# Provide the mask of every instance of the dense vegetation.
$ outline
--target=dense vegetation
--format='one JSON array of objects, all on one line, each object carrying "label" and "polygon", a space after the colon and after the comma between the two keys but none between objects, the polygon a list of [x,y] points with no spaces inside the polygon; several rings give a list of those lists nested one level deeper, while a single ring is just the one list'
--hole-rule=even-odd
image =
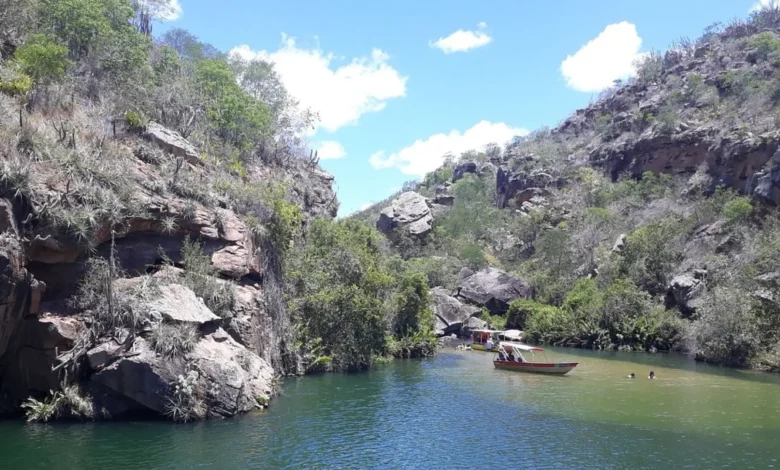
[{"label": "dense vegetation", "polygon": [[[505,318],[483,318],[495,324],[524,329],[528,341],[592,348],[687,351],[701,360],[771,370],[779,370],[780,332],[777,302],[778,218],[775,206],[744,195],[707,175],[706,168],[674,168],[675,162],[660,161],[655,168],[639,171],[619,166],[622,156],[638,148],[686,146],[686,139],[700,139],[713,150],[741,139],[757,146],[772,143],[780,112],[778,97],[780,42],[780,10],[769,7],[755,12],[745,21],[712,25],[699,40],[680,39],[665,54],[651,53],[639,64],[637,76],[602,93],[599,100],[553,129],[541,129],[500,148],[496,146],[447,159],[442,167],[417,182],[406,183],[404,190],[415,190],[435,203],[439,194],[454,195],[452,206],[438,209],[433,232],[423,238],[397,236],[394,250],[410,264],[427,273],[430,286],[456,287],[459,269],[496,266],[531,282],[535,299],[514,301]],[[534,187],[536,198],[504,201],[496,178],[499,170],[525,179],[524,187]],[[353,216],[371,223],[395,196]],[[477,171],[454,179],[459,162],[476,162]],[[738,165],[725,158],[720,165]]]},{"label": "dense vegetation", "polygon": [[[159,287],[175,281],[192,290],[230,328],[236,313],[236,281],[217,271],[197,236],[199,227],[211,224],[220,232],[226,230],[234,213],[250,231],[263,270],[265,302],[284,360],[273,365],[278,374],[365,368],[384,358],[434,355],[433,317],[428,306],[427,280],[412,268],[400,270],[375,230],[351,221],[331,222],[338,205],[334,196],[326,206],[312,211],[311,174],[319,172],[316,153],[306,148],[301,136],[316,123],[317,115],[300,107],[284,88],[271,63],[229,56],[184,30],[174,29],[154,38],[151,25],[172,6],[165,0],[6,0],[0,11],[0,191],[26,218],[19,228],[28,241],[55,236],[77,246],[85,269],[77,291],[67,299],[68,314],[88,317],[88,332],[78,339],[73,350],[58,357],[68,369],[84,361],[84,353],[97,342],[122,330],[135,332],[152,322],[142,333],[156,353],[182,365],[202,334],[195,328],[151,318],[144,307]],[[114,256],[114,239],[123,237],[139,219],[148,222],[159,233],[185,240],[176,261],[162,255],[163,262],[184,270],[168,277],[127,271]],[[31,399],[26,405],[30,418],[44,421],[58,417],[95,418],[75,382],[66,380],[44,400]],[[184,369],[168,401],[168,417],[184,421],[201,417],[205,411],[193,371]],[[142,138],[152,122],[177,133],[197,149],[197,157],[171,154]],[[159,197],[169,204],[149,211],[148,199]],[[151,169],[140,173],[139,161]]]}]

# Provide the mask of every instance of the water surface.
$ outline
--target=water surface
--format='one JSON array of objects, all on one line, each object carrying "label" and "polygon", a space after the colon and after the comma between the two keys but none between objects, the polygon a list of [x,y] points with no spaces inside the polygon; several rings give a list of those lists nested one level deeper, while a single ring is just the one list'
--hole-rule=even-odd
[{"label": "water surface", "polygon": [[[184,425],[156,422],[31,425],[10,421],[0,423],[0,469],[121,469],[434,468],[663,468],[771,468],[780,465],[780,376],[706,366],[678,356],[595,352],[561,349],[549,352],[550,359],[581,361],[581,365],[566,377],[553,377],[494,370],[487,353],[445,351],[434,360],[398,361],[367,373],[322,375],[286,380],[283,395],[272,402],[270,411],[232,419]],[[645,377],[651,368],[660,377],[653,382]],[[624,378],[633,371],[638,379]]]}]

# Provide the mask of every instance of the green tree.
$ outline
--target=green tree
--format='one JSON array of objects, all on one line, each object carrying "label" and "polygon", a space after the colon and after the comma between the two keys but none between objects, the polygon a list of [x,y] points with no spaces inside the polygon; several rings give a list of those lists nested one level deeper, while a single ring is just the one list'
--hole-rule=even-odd
[{"label": "green tree", "polygon": [[427,282],[429,282],[424,274],[416,273],[404,277],[401,281],[400,291],[397,300],[398,308],[398,312],[396,316],[395,326],[396,334],[401,336],[416,332],[421,330],[430,332],[433,328],[433,313],[430,308]]},{"label": "green tree", "polygon": [[206,113],[208,119],[218,136],[242,151],[248,150],[269,132],[270,116],[267,107],[247,94],[238,84],[235,76],[227,63],[219,60],[204,60],[196,63],[196,79],[206,103]]},{"label": "green tree", "polygon": [[18,66],[21,72],[32,78],[35,84],[45,85],[62,80],[66,75],[66,71],[71,62],[68,58],[68,48],[43,35],[34,35],[24,44],[17,49],[14,54],[14,61]]},{"label": "green tree", "polygon": [[389,330],[389,306],[394,278],[385,270],[380,246],[381,235],[374,229],[354,219],[332,222],[322,219],[315,219],[307,235],[307,243],[299,254],[290,257],[288,270],[293,297],[290,307],[298,323],[307,326],[308,337],[320,344],[324,355],[332,358],[331,367],[342,370],[362,369],[369,366],[379,357],[387,354],[388,347],[386,335]]}]

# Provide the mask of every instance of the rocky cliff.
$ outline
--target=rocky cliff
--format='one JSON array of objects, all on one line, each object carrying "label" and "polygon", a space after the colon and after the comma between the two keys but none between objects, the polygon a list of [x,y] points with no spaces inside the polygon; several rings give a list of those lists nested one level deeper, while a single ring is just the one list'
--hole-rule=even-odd
[{"label": "rocky cliff", "polygon": [[[267,231],[274,219],[257,220],[246,207],[266,204],[257,188],[269,180],[285,184],[288,199],[302,208],[305,224],[309,217],[334,217],[337,207],[331,177],[310,161],[294,160],[284,165],[255,165],[244,179],[228,179],[200,157],[198,150],[178,133],[152,122],[144,133],[128,132],[101,136],[100,153],[45,158],[28,162],[4,157],[0,208],[0,293],[0,395],[3,411],[15,411],[27,397],[41,398],[59,387],[66,375],[94,400],[95,410],[117,418],[129,413],[176,414],[175,404],[189,409],[188,419],[210,416],[228,416],[265,406],[275,391],[274,376],[297,372],[288,341],[289,325],[281,300],[278,250]],[[208,268],[204,270],[182,255],[194,239]],[[109,271],[96,272],[95,259],[113,263]],[[214,283],[223,285],[224,295],[205,288]],[[215,307],[218,294],[230,300],[220,308]],[[100,316],[107,307],[112,309],[110,320]],[[107,292],[106,298],[83,298]],[[75,134],[95,146],[88,136]]]},{"label": "rocky cliff", "polygon": [[[638,67],[636,76],[604,91],[597,100],[551,129],[543,128],[501,147],[469,152],[429,174],[409,192],[355,215],[382,226],[409,194],[446,203],[445,211],[434,211],[434,230],[422,238],[390,238],[394,250],[427,274],[432,287],[444,286],[436,290],[434,307],[439,315],[439,332],[452,332],[475,313],[466,311],[446,294],[461,289],[457,299],[481,306],[494,315],[482,320],[524,328],[527,340],[580,347],[648,350],[681,349],[704,361],[773,370],[780,370],[777,267],[780,257],[777,233],[780,196],[780,134],[777,130],[780,57],[780,10],[771,7],[758,10],[745,20],[713,25],[699,40],[681,40],[664,53],[649,53]],[[511,295],[486,296],[485,285],[474,295],[461,274],[467,272],[487,273],[498,268],[512,280]]]}]

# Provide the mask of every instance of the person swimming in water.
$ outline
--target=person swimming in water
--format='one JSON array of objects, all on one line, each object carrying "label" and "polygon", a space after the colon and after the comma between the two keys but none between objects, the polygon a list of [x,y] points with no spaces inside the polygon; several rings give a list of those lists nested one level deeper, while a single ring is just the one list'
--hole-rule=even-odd
[{"label": "person swimming in water", "polygon": [[649,379],[653,380],[656,379],[656,375],[655,375],[654,371],[650,371],[648,378]]},{"label": "person swimming in water", "polygon": [[632,373],[628,375],[627,378],[632,379],[636,378],[635,377],[635,373]]}]

